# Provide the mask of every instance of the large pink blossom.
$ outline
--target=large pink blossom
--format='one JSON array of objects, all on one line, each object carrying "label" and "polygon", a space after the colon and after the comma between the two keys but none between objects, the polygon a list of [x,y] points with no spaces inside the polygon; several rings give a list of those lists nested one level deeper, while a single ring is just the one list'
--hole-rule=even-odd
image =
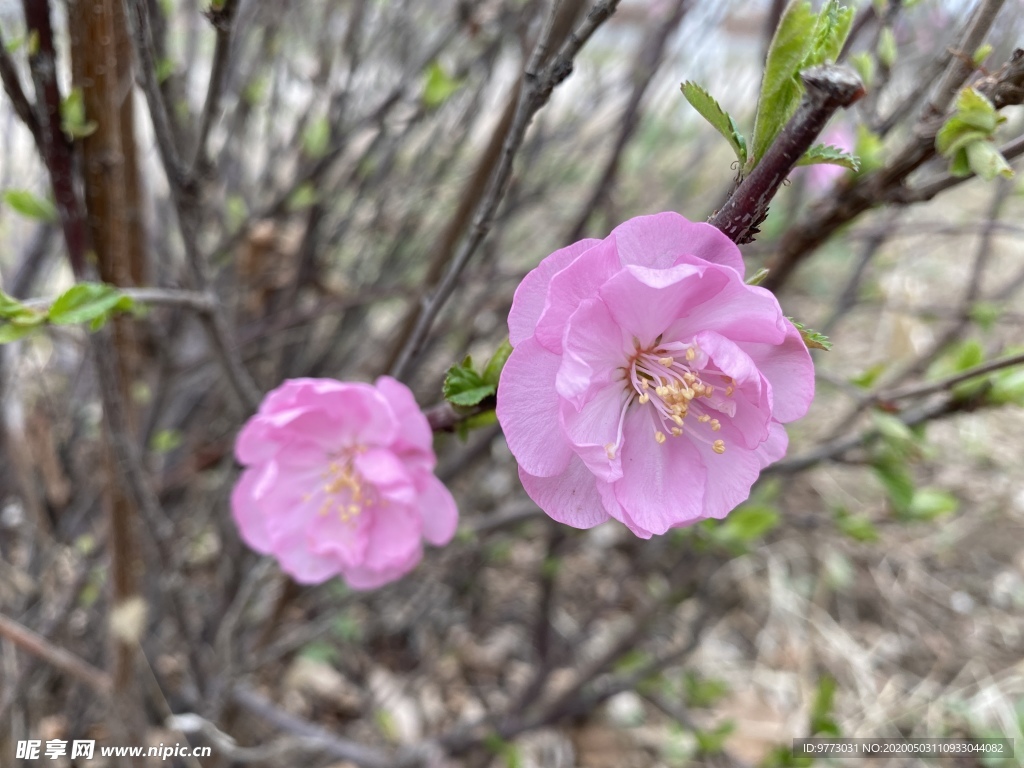
[{"label": "large pink blossom", "polygon": [[318,583],[340,574],[353,589],[372,589],[408,573],[422,558],[422,538],[434,545],[445,545],[454,535],[458,514],[453,498],[432,472],[436,463],[430,426],[407,387],[390,377],[380,377],[374,385],[311,378],[289,380],[267,395],[257,412],[240,431],[235,447],[237,460],[246,467],[232,494],[232,511],[243,540],[256,551],[276,557],[285,572],[301,583]]},{"label": "large pink blossom", "polygon": [[583,240],[549,255],[518,286],[509,318],[510,340],[514,349],[501,375],[496,411],[527,493],[553,519],[585,529],[614,517],[642,538],[707,518],[721,518],[746,498],[761,469],[785,455],[788,439],[782,424],[804,416],[814,395],[813,365],[800,335],[769,291],[743,283],[744,266],[738,248],[718,230],[670,212],[628,220],[602,240]]}]

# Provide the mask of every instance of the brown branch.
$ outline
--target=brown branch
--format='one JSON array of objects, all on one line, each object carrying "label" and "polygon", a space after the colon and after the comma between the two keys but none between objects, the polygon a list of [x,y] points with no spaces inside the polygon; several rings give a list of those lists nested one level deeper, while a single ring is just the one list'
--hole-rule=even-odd
[{"label": "brown branch", "polygon": [[735,242],[742,245],[751,242],[767,215],[770,202],[798,161],[811,146],[835,111],[849,106],[864,94],[864,87],[859,78],[848,68],[824,65],[810,69],[800,74],[807,90],[800,106],[755,167],[742,181],[723,206],[709,221]]},{"label": "brown branch", "polygon": [[18,647],[87,685],[98,694],[105,696],[110,693],[112,686],[108,675],[74,654],[53,644],[44,637],[36,633],[0,612],[0,636],[9,640]]},{"label": "brown branch", "polygon": [[37,146],[42,151],[43,145],[42,130],[32,105],[25,94],[14,63],[7,49],[7,45],[0,30],[0,78],[18,116],[30,131]]},{"label": "brown branch", "polygon": [[29,63],[36,92],[37,114],[41,137],[40,150],[48,172],[68,251],[69,259],[75,276],[80,279],[86,274],[89,243],[83,208],[75,189],[75,177],[72,146],[62,131],[60,110],[61,96],[57,80],[57,59],[51,22],[49,0],[22,0],[27,28],[37,41],[29,56]]},{"label": "brown branch", "polygon": [[238,0],[225,0],[219,8],[209,10],[207,14],[216,31],[216,43],[212,67],[201,117],[194,157],[189,174],[190,178],[198,178],[205,173],[210,163],[207,147],[209,135],[216,117],[219,113],[222,92],[224,87],[230,55],[232,29],[239,4]]}]

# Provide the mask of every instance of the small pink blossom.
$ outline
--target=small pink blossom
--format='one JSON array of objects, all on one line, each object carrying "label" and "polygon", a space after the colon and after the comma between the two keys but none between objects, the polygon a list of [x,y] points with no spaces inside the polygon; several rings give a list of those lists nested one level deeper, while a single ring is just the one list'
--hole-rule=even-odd
[{"label": "small pink blossom", "polygon": [[497,414],[527,493],[552,519],[584,529],[614,517],[643,538],[707,518],[721,518],[747,498],[760,470],[785,455],[788,439],[782,424],[803,417],[815,393],[813,364],[798,331],[783,315],[774,294],[743,282],[744,265],[738,249],[721,231],[670,212],[628,220],[602,240],[583,240],[548,256],[519,284],[509,318],[510,340],[514,349],[503,370],[497,396]]},{"label": "small pink blossom", "polygon": [[432,472],[436,464],[430,427],[408,388],[390,377],[380,377],[374,385],[308,378],[289,380],[266,396],[258,412],[245,424],[234,447],[238,461],[246,466],[232,494],[232,512],[244,541],[256,551],[276,557],[284,571],[301,583],[314,584],[340,574],[352,589],[371,589],[397,579],[416,567],[422,556],[422,539],[439,546],[450,542],[457,526],[457,509],[451,494]]}]

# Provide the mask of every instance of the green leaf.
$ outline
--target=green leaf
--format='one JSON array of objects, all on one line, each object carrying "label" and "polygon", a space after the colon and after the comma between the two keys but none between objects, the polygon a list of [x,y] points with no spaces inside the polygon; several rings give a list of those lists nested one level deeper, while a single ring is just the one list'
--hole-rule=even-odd
[{"label": "green leaf", "polygon": [[817,18],[810,50],[802,63],[801,70],[822,64],[835,62],[849,34],[853,19],[854,8],[840,5],[838,0],[827,0]]},{"label": "green leaf", "polygon": [[998,149],[990,141],[982,140],[969,143],[965,149],[969,166],[974,173],[985,181],[992,181],[997,175],[1009,178],[1013,176],[1014,172]]},{"label": "green leaf", "polygon": [[52,223],[57,221],[58,215],[55,206],[48,200],[38,197],[28,190],[8,190],[3,193],[3,199],[6,204],[19,213],[26,217]]},{"label": "green leaf", "polygon": [[928,378],[941,378],[960,373],[980,365],[984,360],[984,349],[978,339],[968,339],[951,346],[928,368]]},{"label": "green leaf", "polygon": [[905,519],[920,521],[929,521],[952,514],[957,510],[959,503],[955,496],[945,491],[931,488],[926,488],[915,492],[903,515]]},{"label": "green leaf", "polygon": [[760,284],[767,277],[770,272],[771,271],[767,268],[762,267],[745,281],[747,285],[755,286]]},{"label": "green leaf", "polygon": [[449,75],[436,60],[428,66],[426,79],[422,94],[422,101],[427,108],[436,108],[446,101],[464,85],[462,81]]},{"label": "green leaf", "polygon": [[60,106],[61,122],[62,131],[72,139],[83,138],[93,134],[98,127],[96,121],[86,120],[83,90],[77,87],[72,89],[62,101]]},{"label": "green leaf", "polygon": [[899,515],[904,513],[908,508],[914,496],[914,480],[905,461],[901,458],[891,453],[887,453],[876,459],[873,468],[876,476],[883,486],[892,505]]},{"label": "green leaf", "polygon": [[687,671],[683,681],[685,702],[688,706],[696,708],[710,708],[729,692],[729,687],[724,681],[713,678],[702,678],[695,672]]},{"label": "green leaf", "polygon": [[827,351],[831,350],[833,345],[826,336],[807,327],[790,317],[787,318],[800,333],[803,340],[808,349],[821,349]]},{"label": "green leaf", "polygon": [[722,752],[725,742],[729,735],[733,732],[735,725],[731,720],[727,720],[711,730],[705,730],[697,729],[693,732],[697,742],[697,746],[700,753],[710,755]]},{"label": "green leaf", "polygon": [[875,60],[869,52],[860,52],[849,57],[849,61],[857,72],[865,87],[870,88],[874,81],[876,70],[876,65]]},{"label": "green leaf", "polygon": [[306,128],[302,135],[303,149],[304,153],[311,159],[318,159],[324,156],[328,150],[330,139],[330,125],[328,120],[324,115],[313,120]]},{"label": "green leaf", "polygon": [[993,46],[989,43],[984,43],[976,50],[972,56],[972,60],[975,66],[980,66],[993,50]]},{"label": "green leaf", "polygon": [[860,172],[865,173],[876,169],[884,165],[884,144],[881,138],[864,125],[857,125],[857,137],[855,145],[855,153],[860,161]]},{"label": "green leaf", "polygon": [[746,140],[740,132],[734,120],[703,87],[695,83],[688,81],[681,84],[681,90],[685,98],[698,113],[703,117],[728,141],[741,165],[747,163],[747,149]]},{"label": "green leaf", "polygon": [[870,389],[887,367],[887,363],[881,362],[872,366],[861,373],[851,378],[850,383],[863,389]]},{"label": "green leaf", "polygon": [[105,320],[111,312],[116,310],[123,311],[131,308],[133,304],[130,299],[122,294],[113,286],[100,283],[82,282],[74,285],[55,300],[50,308],[49,315],[50,322],[56,325],[66,325]]},{"label": "green leaf", "polygon": [[891,68],[895,63],[897,56],[897,45],[894,33],[891,27],[886,27],[881,30],[876,50],[876,54],[879,62],[887,68]]},{"label": "green leaf", "polygon": [[768,52],[759,97],[748,170],[754,167],[797,108],[803,91],[803,86],[799,79],[799,71],[811,45],[818,19],[808,0],[793,0],[786,9],[772,39]]},{"label": "green leaf", "polygon": [[997,372],[992,379],[992,386],[988,394],[989,401],[996,405],[1009,404],[1024,405],[1024,366],[1016,366]]},{"label": "green leaf", "polygon": [[155,453],[160,454],[164,454],[169,453],[179,447],[182,443],[183,439],[180,431],[172,429],[162,429],[154,434],[150,446],[151,450]]},{"label": "green leaf", "polygon": [[20,325],[10,322],[0,322],[0,345],[5,344],[19,340],[27,336],[35,330],[35,326],[25,325]]},{"label": "green leaf", "polygon": [[839,736],[840,731],[833,717],[834,701],[837,685],[836,681],[831,677],[826,675],[819,679],[814,701],[811,708],[810,719],[810,731],[812,735],[823,734],[834,737]]},{"label": "green leaf", "polygon": [[838,528],[843,534],[856,541],[870,543],[878,541],[879,535],[873,523],[866,516],[850,514],[845,510],[841,509],[836,511],[836,523]]},{"label": "green leaf", "polygon": [[484,370],[482,379],[488,384],[491,384],[497,387],[501,373],[505,364],[513,349],[508,339],[505,339],[499,346],[488,362]]},{"label": "green leaf", "polygon": [[830,164],[844,167],[852,171],[859,171],[859,159],[855,156],[838,147],[827,145],[815,145],[810,148],[795,165]]},{"label": "green leaf", "polygon": [[287,207],[291,211],[298,211],[309,208],[318,202],[319,196],[315,188],[312,183],[307,182],[297,187],[288,199]]},{"label": "green leaf", "polygon": [[780,516],[776,509],[770,506],[748,502],[732,512],[721,522],[707,522],[706,529],[711,541],[736,553],[744,552],[749,546],[762,538],[779,524]]},{"label": "green leaf", "polygon": [[445,399],[453,405],[467,407],[478,405],[485,398],[496,393],[496,385],[486,381],[473,367],[471,358],[467,357],[461,364],[453,366],[447,372],[443,390]]}]

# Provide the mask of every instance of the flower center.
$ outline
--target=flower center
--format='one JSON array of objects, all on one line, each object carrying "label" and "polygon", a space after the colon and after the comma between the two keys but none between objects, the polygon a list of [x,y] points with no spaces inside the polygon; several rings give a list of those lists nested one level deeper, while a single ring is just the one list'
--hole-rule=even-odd
[{"label": "flower center", "polygon": [[379,504],[383,505],[372,485],[368,484],[353,464],[354,455],[366,449],[361,446],[344,450],[333,456],[327,466],[321,473],[320,477],[323,483],[318,489],[319,493],[305,495],[308,502],[315,494],[321,497],[317,513],[321,516],[336,514],[342,522],[352,524],[366,508]]},{"label": "flower center", "polygon": [[710,369],[710,358],[695,344],[673,343],[657,343],[649,350],[638,349],[629,362],[626,372],[630,392],[629,405],[635,400],[641,406],[650,406],[655,410],[660,429],[656,428],[653,439],[659,444],[664,444],[669,437],[681,437],[687,417],[692,416],[687,433],[693,438],[710,445],[716,454],[725,453],[725,442],[714,435],[721,430],[721,423],[716,416],[734,413],[735,405],[729,401],[735,390],[733,379]]}]

